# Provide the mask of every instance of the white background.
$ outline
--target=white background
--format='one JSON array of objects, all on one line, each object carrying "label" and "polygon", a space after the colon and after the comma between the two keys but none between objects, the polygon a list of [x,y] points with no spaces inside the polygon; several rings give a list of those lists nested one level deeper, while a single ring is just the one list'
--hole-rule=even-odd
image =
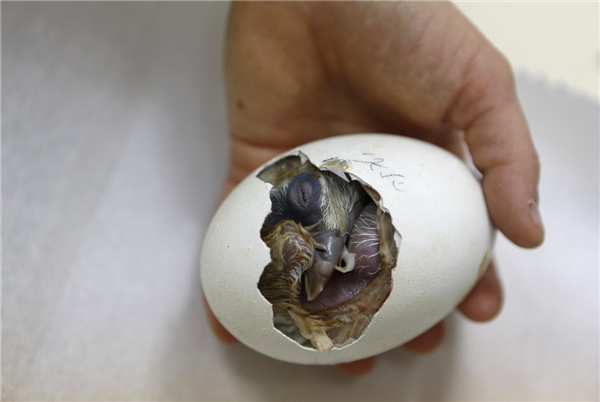
[{"label": "white background", "polygon": [[600,69],[599,28],[599,11],[598,2],[520,2],[456,2],[457,5],[491,41],[498,48],[507,56],[516,70],[528,72],[546,80],[555,85],[597,100],[599,95],[599,84],[598,77]]},{"label": "white background", "polygon": [[459,5],[515,65],[519,93],[542,159],[541,208],[547,230],[546,245],[534,251],[520,250],[501,237],[496,250],[507,300],[500,318],[487,325],[470,323],[457,314],[448,318],[448,336],[442,348],[427,357],[416,357],[400,348],[380,356],[378,368],[364,378],[352,379],[333,368],[298,366],[271,360],[244,347],[219,345],[209,330],[201,304],[197,263],[204,230],[210,219],[226,169],[228,145],[222,71],[222,52],[227,3],[201,3],[2,3],[3,164],[3,330],[2,349],[3,399],[137,400],[396,400],[400,399],[483,400],[599,399],[598,262],[598,4],[463,4]]}]

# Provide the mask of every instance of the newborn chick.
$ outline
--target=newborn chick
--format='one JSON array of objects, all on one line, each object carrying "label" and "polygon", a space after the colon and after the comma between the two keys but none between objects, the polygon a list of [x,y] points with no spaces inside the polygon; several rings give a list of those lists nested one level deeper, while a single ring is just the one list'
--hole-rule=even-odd
[{"label": "newborn chick", "polygon": [[[262,232],[267,231],[278,223],[288,220],[298,223],[312,233],[316,244],[312,266],[304,274],[306,295],[309,301],[317,298],[324,288],[336,268],[344,272],[351,271],[354,267],[355,256],[348,252],[346,245],[349,233],[355,220],[369,200],[368,196],[359,184],[354,181],[348,183],[334,174],[327,171],[320,172],[303,172],[295,176],[285,183],[273,188],[270,195],[272,206],[271,212],[264,222]],[[343,268],[338,264],[344,259],[345,266]]]}]

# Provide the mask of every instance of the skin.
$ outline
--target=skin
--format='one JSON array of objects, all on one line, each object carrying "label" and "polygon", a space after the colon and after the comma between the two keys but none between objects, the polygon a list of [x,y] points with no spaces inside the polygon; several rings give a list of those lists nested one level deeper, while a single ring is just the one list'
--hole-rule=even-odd
[{"label": "skin", "polygon": [[[291,2],[271,3],[249,2],[232,4],[227,40],[226,73],[231,141],[231,161],[223,198],[252,170],[286,150],[304,143],[339,134],[373,132],[402,134],[432,142],[462,156],[461,138],[467,143],[475,165],[483,175],[482,184],[491,218],[500,231],[516,245],[528,248],[537,247],[543,242],[544,231],[537,207],[540,164],[515,89],[514,77],[507,61],[452,4],[424,2]],[[480,322],[492,320],[502,308],[502,293],[495,266],[491,264],[479,282],[457,308],[469,319]],[[429,353],[440,345],[444,336],[443,321],[403,346],[414,353]],[[374,366],[376,357],[337,366],[351,376],[367,374]],[[208,309],[209,321],[217,337],[225,343],[238,342],[218,322]]]}]

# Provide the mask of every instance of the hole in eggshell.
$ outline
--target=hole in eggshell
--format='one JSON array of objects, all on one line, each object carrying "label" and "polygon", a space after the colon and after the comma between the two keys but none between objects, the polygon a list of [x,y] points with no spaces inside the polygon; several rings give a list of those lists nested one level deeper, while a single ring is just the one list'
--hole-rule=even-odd
[{"label": "hole in eggshell", "polygon": [[270,249],[271,261],[265,268],[258,283],[259,292],[273,305],[273,323],[275,328],[302,346],[324,352],[334,347],[345,347],[361,337],[391,292],[392,284],[392,270],[396,265],[400,236],[393,226],[390,215],[383,207],[381,197],[375,189],[348,172],[352,169],[351,161],[331,158],[317,169],[302,152],[287,156],[266,167],[258,174],[258,178],[273,185],[270,192],[271,210],[265,219],[260,235]]}]

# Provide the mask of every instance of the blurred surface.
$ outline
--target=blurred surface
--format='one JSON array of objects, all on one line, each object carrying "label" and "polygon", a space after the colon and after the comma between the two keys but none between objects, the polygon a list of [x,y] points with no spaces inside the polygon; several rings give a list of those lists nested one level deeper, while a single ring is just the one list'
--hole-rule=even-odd
[{"label": "blurred surface", "polygon": [[529,73],[542,77],[555,85],[562,86],[598,102],[599,96],[600,54],[599,39],[600,2],[508,2],[455,2],[458,8],[488,37],[490,41],[506,55],[517,72]]},{"label": "blurred surface", "polygon": [[[352,380],[334,368],[297,366],[272,360],[242,346],[221,346],[208,329],[199,293],[198,256],[203,234],[214,210],[226,167],[228,146],[222,68],[222,52],[227,3],[2,3],[3,161],[3,314],[2,363],[4,400],[298,400],[381,400],[416,399],[439,400],[595,400],[599,398],[598,197],[598,104],[545,77],[554,75],[529,67],[533,74],[518,74],[518,90],[542,160],[541,208],[547,230],[546,245],[534,251],[521,250],[500,237],[496,253],[506,291],[506,304],[500,317],[489,325],[472,324],[457,314],[448,318],[448,338],[439,351],[421,358],[398,349],[381,356],[378,367],[367,377]],[[513,48],[526,46],[517,36]],[[565,74],[561,80],[579,86]]]}]

